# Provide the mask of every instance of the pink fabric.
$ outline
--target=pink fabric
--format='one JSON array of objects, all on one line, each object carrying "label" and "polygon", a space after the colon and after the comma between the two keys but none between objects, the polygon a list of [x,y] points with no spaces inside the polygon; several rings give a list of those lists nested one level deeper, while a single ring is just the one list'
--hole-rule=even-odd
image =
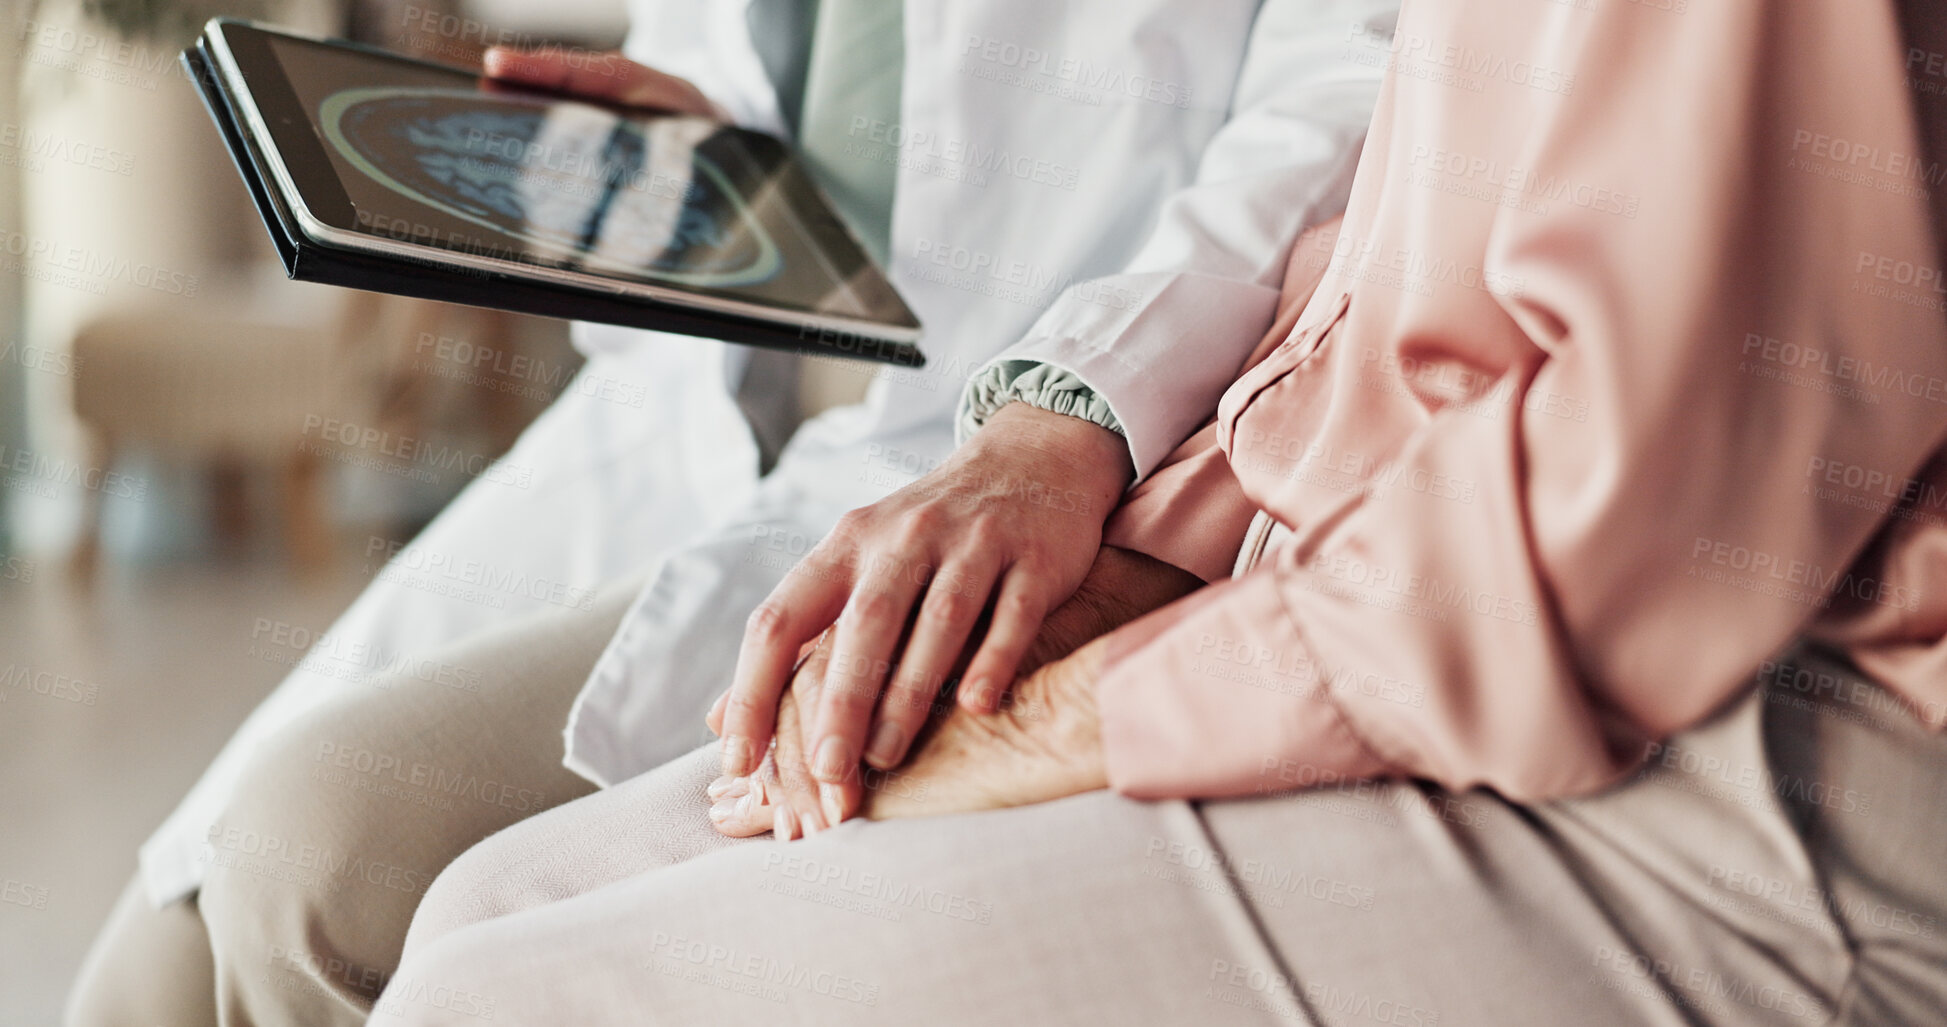
[{"label": "pink fabric", "polygon": [[[1130,490],[1104,527],[1104,544],[1141,552],[1212,581],[1228,576],[1258,504],[1244,492],[1219,444],[1214,420],[1178,446],[1152,474]],[[1335,217],[1304,232],[1295,243],[1287,264],[1275,322],[1243,364],[1246,371],[1260,363],[1289,335],[1325,273],[1342,221]]]},{"label": "pink fabric", "polygon": [[1915,130],[1907,54],[1892,0],[1713,0],[1676,12],[1638,3],[1565,4],[1544,0],[1409,0],[1392,44],[1355,35],[1347,53],[1389,61],[1390,72],[1331,265],[1294,333],[1225,394],[1215,431],[1244,494],[1297,532],[1267,565],[1118,632],[1100,694],[1111,783],[1136,796],[1211,797],[1280,790],[1335,776],[1410,775],[1530,800],[1596,790],[1632,768],[1650,741],[1697,722],[1746,688],[1758,663],[1802,630],[1840,643],[1935,728],[1947,719],[1947,494],[1947,324],[1925,144]]}]

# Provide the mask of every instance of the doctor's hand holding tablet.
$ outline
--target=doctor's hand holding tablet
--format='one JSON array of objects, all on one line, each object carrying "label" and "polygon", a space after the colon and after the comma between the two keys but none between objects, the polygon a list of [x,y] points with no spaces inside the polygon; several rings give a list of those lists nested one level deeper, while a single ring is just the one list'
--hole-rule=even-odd
[{"label": "doctor's hand holding tablet", "polygon": [[615,53],[596,54],[553,48],[523,50],[497,45],[487,50],[482,60],[485,74],[495,80],[562,92],[632,107],[704,117],[724,123],[732,119],[690,82],[627,59]]}]

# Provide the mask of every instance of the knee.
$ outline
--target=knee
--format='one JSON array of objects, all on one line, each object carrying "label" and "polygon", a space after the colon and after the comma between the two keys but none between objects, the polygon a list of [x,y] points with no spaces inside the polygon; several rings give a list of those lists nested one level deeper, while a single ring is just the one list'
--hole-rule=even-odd
[{"label": "knee", "polygon": [[[343,962],[349,953],[314,951],[316,939],[346,940],[375,934],[371,926],[391,920],[403,925],[432,874],[403,873],[384,838],[399,825],[375,822],[372,805],[329,791],[313,774],[320,726],[303,723],[265,740],[250,759],[228,804],[210,829],[205,850],[206,871],[197,901],[218,965],[236,968],[282,969],[309,975]],[[371,978],[378,968],[344,965],[339,968],[352,979]]]},{"label": "knee", "polygon": [[367,1027],[428,1027],[457,1024],[477,1025],[509,1010],[501,993],[507,981],[493,968],[503,946],[479,943],[472,935],[476,932],[459,931],[423,948],[410,951],[376,1002]]},{"label": "knee", "polygon": [[520,847],[516,839],[522,832],[519,825],[489,837],[468,849],[439,873],[428,889],[412,919],[402,958],[410,959],[416,953],[457,930],[526,909],[546,900],[535,898],[532,883],[521,871],[527,862],[517,857]]}]

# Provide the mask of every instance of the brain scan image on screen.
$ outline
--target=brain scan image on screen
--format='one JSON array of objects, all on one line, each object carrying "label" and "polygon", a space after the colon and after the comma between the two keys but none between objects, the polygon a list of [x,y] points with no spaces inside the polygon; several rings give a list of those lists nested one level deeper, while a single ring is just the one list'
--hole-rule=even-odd
[{"label": "brain scan image on screen", "polygon": [[320,129],[337,156],[365,177],[400,197],[490,230],[532,256],[569,260],[578,266],[696,286],[734,287],[760,284],[779,274],[779,249],[728,176],[698,147],[717,130],[710,121],[688,118],[632,119],[589,105],[448,89],[355,87],[331,93],[318,107]]}]

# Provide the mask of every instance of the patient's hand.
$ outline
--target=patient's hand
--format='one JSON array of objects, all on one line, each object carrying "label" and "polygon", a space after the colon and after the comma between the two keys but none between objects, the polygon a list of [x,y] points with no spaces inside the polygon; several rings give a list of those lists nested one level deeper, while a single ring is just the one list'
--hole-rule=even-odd
[{"label": "patient's hand", "polygon": [[[1058,742],[1079,726],[1052,706],[1080,675],[1093,682],[1088,663],[1100,656],[1077,653],[1079,647],[1201,586],[1197,577],[1138,553],[1105,546],[1076,593],[1047,619],[1023,659],[1023,671],[1048,670],[1019,684],[997,715],[955,709],[950,702],[935,703],[927,738],[908,766],[889,773],[852,774],[838,784],[820,786],[804,768],[805,735],[792,728],[802,710],[812,708],[831,646],[824,638],[806,654],[780,707],[777,743],[751,778],[722,778],[711,787],[713,823],[728,835],[749,836],[775,829],[784,840],[822,829],[856,812],[862,784],[869,815],[884,817],[948,811],[955,803],[980,799],[991,803],[1010,797],[1039,802],[1056,796],[1025,799],[1069,779],[1058,771],[1063,758],[1056,754],[1052,762],[1009,753],[1008,745],[1033,746]],[[726,695],[709,714],[712,728],[720,731]],[[965,778],[949,789],[934,778],[949,771]],[[1030,777],[997,776],[1007,764]],[[993,767],[961,766],[963,758]]]},{"label": "patient's hand", "polygon": [[[755,773],[744,777],[723,777],[709,787],[711,823],[721,832],[732,837],[750,837],[771,829],[781,841],[816,833],[843,816],[843,809],[857,808],[858,777],[838,784],[824,784],[811,777],[803,751],[799,711],[815,707],[816,692],[828,661],[830,647],[823,639],[806,653],[794,675],[793,685],[779,705],[776,741]],[[723,702],[721,698],[708,717],[712,728],[720,731]]]},{"label": "patient's hand", "polygon": [[[1063,659],[1047,663],[1016,685],[1010,700],[999,713],[975,712],[947,703],[929,723],[905,765],[889,772],[866,768],[836,786],[810,778],[796,737],[797,691],[788,693],[779,712],[779,739],[756,774],[741,778],[723,777],[711,786],[711,820],[718,830],[733,837],[749,837],[771,830],[780,841],[811,835],[841,819],[828,794],[843,787],[846,810],[873,820],[981,811],[1044,802],[1106,786],[1094,690],[1104,643],[1098,639]],[[800,681],[812,675],[815,656],[801,670]]]},{"label": "patient's hand", "polygon": [[1013,403],[999,411],[941,467],[880,502],[848,514],[753,614],[745,633],[722,729],[726,775],[747,774],[760,762],[773,736],[773,719],[801,646],[831,629],[833,662],[816,704],[801,708],[814,732],[811,769],[822,782],[840,783],[855,773],[860,760],[884,769],[899,764],[987,609],[991,617],[966,668],[958,700],[977,709],[996,709],[1047,613],[1067,599],[1086,576],[1099,547],[1103,522],[1133,475],[1127,445],[1119,435],[1086,421]]},{"label": "patient's hand", "polygon": [[984,811],[1047,802],[1107,786],[1095,689],[1107,643],[1099,638],[1064,658],[1045,665],[1015,685],[1016,700],[997,714],[987,714],[955,709],[936,721],[905,765],[889,774],[867,772],[861,815],[876,820]]}]

